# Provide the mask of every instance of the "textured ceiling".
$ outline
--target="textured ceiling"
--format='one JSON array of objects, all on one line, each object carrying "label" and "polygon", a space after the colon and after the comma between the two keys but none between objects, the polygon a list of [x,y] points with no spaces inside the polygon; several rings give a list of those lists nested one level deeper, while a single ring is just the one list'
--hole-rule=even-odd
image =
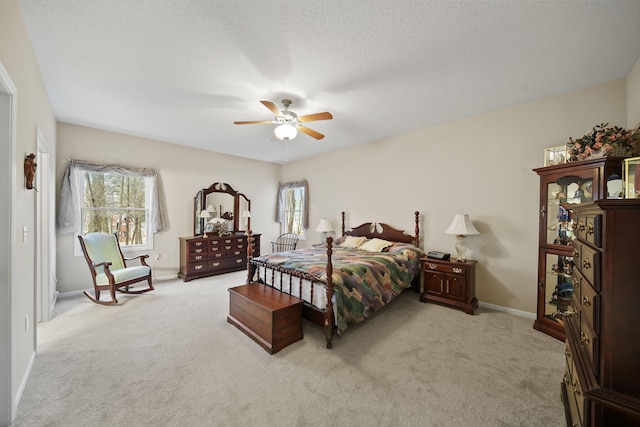
[{"label": "textured ceiling", "polygon": [[288,144],[288,161],[295,160],[357,144],[373,142],[397,134],[600,83],[625,77],[640,56],[640,1],[341,1],[91,0],[19,0],[57,120],[277,163],[285,161],[285,143],[274,138],[272,125],[233,125],[236,120],[273,120],[273,115],[258,101],[293,99],[292,110],[301,115],[329,110],[335,119],[308,123],[309,127],[327,135],[321,142],[302,134]]}]

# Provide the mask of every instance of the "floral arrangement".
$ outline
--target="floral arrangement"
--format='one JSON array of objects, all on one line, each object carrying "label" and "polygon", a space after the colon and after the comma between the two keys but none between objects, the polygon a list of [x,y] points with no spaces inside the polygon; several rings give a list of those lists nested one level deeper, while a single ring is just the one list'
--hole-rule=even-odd
[{"label": "floral arrangement", "polygon": [[590,157],[614,155],[623,156],[632,155],[636,150],[637,145],[640,140],[640,127],[636,129],[624,129],[618,126],[610,126],[607,122],[593,127],[591,131],[579,138],[574,140],[570,137],[567,146],[567,153],[570,161],[584,160]]}]

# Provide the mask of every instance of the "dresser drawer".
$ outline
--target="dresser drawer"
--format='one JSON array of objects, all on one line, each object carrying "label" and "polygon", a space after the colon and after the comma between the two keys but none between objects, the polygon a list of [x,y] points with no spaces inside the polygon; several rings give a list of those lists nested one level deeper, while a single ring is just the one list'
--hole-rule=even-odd
[{"label": "dresser drawer", "polygon": [[217,246],[211,246],[210,250],[209,251],[211,260],[212,259],[216,259],[225,256],[224,250],[221,246],[215,245]]},{"label": "dresser drawer", "polygon": [[245,256],[231,257],[224,257],[217,259],[213,259],[209,261],[210,270],[211,269],[215,270],[220,269],[225,269],[230,268],[241,267],[247,263],[246,258],[246,254]]},{"label": "dresser drawer", "polygon": [[592,328],[589,320],[584,313],[580,313],[578,316],[580,324],[580,334],[579,338],[582,348],[590,363],[593,373],[597,376],[599,372],[599,337]]},{"label": "dresser drawer", "polygon": [[[574,268],[579,269],[585,279],[598,291],[600,291],[601,281],[601,253],[585,244],[579,241],[574,241]],[[579,253],[579,259],[575,258],[576,253]]]},{"label": "dresser drawer", "polygon": [[194,246],[190,246],[189,251],[189,255],[198,254],[207,254],[208,252],[206,246],[198,246],[192,245]]},{"label": "dresser drawer", "polygon": [[580,406],[584,409],[582,405],[582,387],[580,386],[575,373],[575,365],[573,362],[569,348],[569,344],[567,342],[567,348],[565,352],[566,358],[565,371],[563,380],[567,397],[567,405],[569,408],[569,413],[571,417],[571,426],[581,426],[582,413],[578,406],[580,401]]},{"label": "dresser drawer", "polygon": [[187,274],[196,274],[205,272],[208,268],[208,261],[204,261],[200,262],[189,262],[187,266]]},{"label": "dresser drawer", "polygon": [[574,292],[574,298],[578,300],[576,303],[576,311],[580,312],[582,321],[588,322],[590,326],[596,334],[599,334],[601,330],[600,319],[600,296],[587,282],[583,282],[581,288],[581,292],[578,298]]},{"label": "dresser drawer", "polygon": [[584,215],[578,216],[575,228],[577,237],[582,240],[590,243],[599,248],[602,246],[601,237],[601,231],[602,215]]},{"label": "dresser drawer", "polygon": [[188,258],[189,263],[193,262],[198,263],[207,261],[209,257],[209,253],[189,253]]},{"label": "dresser drawer", "polygon": [[206,248],[206,240],[193,240],[188,243],[189,249],[189,250],[193,250],[199,248]]}]

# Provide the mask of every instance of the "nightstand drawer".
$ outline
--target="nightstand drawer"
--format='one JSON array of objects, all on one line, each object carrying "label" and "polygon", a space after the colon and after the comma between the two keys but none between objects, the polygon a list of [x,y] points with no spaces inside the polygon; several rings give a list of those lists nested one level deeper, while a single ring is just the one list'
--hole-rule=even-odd
[{"label": "nightstand drawer", "polygon": [[466,275],[468,271],[468,266],[445,264],[441,264],[428,261],[424,261],[424,268],[428,270],[438,271],[446,273]]}]

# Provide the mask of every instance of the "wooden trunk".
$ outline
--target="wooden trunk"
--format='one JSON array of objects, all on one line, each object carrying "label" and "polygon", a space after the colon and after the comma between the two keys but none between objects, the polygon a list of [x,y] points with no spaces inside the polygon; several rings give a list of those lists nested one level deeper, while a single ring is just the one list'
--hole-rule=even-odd
[{"label": "wooden trunk", "polygon": [[230,303],[228,322],[234,325],[255,341],[271,354],[275,353],[287,346],[303,338],[302,325],[302,313],[303,301],[297,298],[265,285],[255,282],[229,289]]}]

